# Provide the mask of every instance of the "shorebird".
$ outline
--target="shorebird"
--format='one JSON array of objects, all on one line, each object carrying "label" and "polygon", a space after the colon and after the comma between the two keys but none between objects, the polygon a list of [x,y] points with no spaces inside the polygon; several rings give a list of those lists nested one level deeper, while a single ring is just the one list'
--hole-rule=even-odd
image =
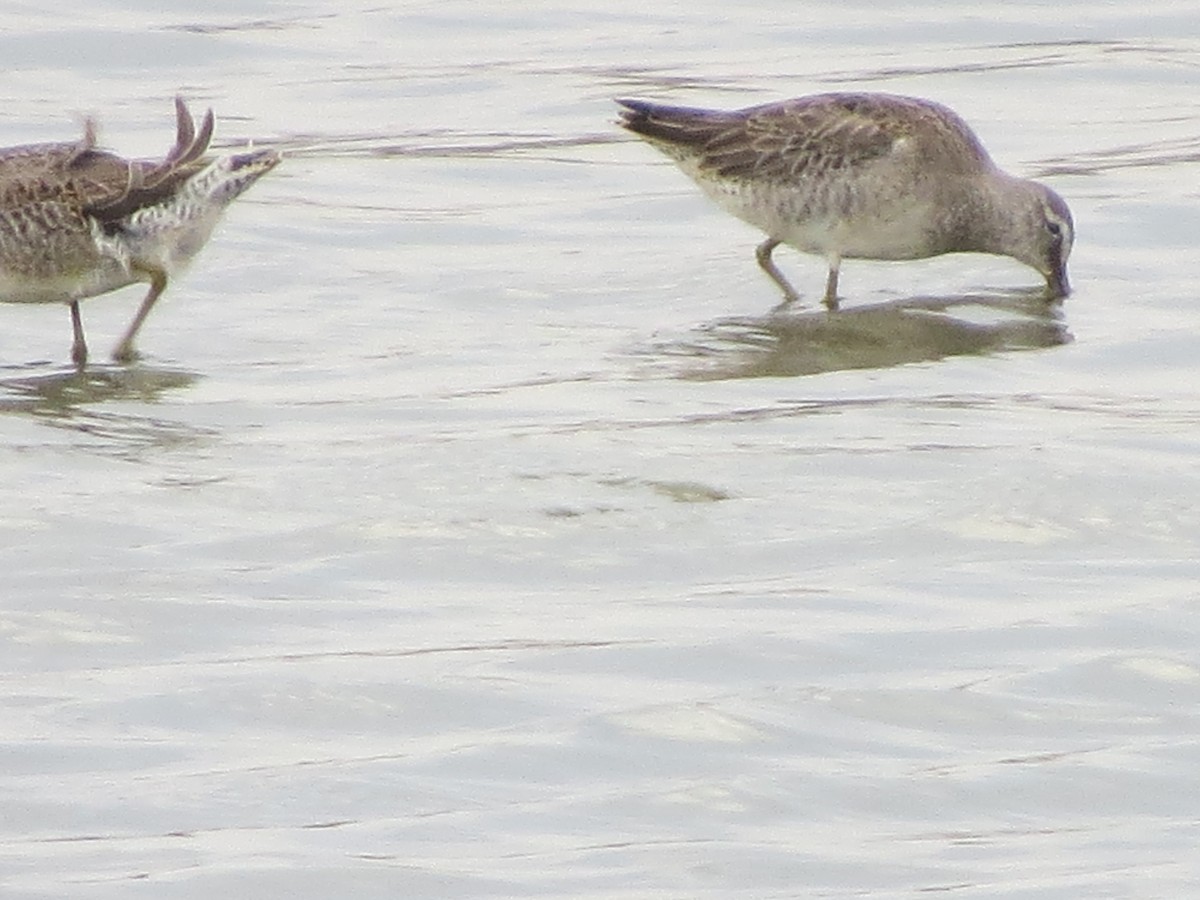
[{"label": "shorebird", "polygon": [[1049,187],[1009,175],[998,169],[971,128],[951,109],[927,100],[877,93],[829,93],[730,111],[678,107],[622,98],[621,124],[667,155],[721,207],[767,233],[756,251],[758,263],[783,291],[785,306],[800,296],[772,261],[772,251],[781,243],[824,257],[829,265],[823,303],[836,309],[839,268],[844,258],[907,260],[967,251],[1009,256],[1035,269],[1045,278],[1048,298],[1059,299],[1070,293],[1066,265],[1074,239],[1073,220],[1065,201]]},{"label": "shorebird", "polygon": [[72,360],[82,368],[88,353],[80,316],[79,301],[138,282],[149,282],[149,290],[112,355],[121,362],[135,359],[134,341],[147,315],[173,276],[180,272],[206,243],[224,208],[281,160],[277,150],[259,149],[213,159],[205,157],[215,123],[210,109],[198,128],[181,97],[175,100],[177,134],[174,146],[162,161],[130,160],[97,148],[95,123],[87,120],[82,138],[74,142],[37,144],[0,149],[0,301],[32,303],[59,302],[69,304],[73,330]]}]

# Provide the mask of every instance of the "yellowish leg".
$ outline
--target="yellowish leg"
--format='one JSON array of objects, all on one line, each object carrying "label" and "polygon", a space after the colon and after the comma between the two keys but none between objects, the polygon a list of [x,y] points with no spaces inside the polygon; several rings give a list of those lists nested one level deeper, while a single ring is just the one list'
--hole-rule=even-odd
[{"label": "yellowish leg", "polygon": [[784,298],[783,307],[799,299],[799,295],[773,262],[771,257],[772,251],[782,242],[773,238],[769,238],[756,248],[756,257],[760,266],[775,282],[783,290]]},{"label": "yellowish leg", "polygon": [[839,303],[837,293],[838,280],[840,264],[840,257],[835,256],[830,258],[825,293],[823,301],[826,307],[831,310],[837,310]]},{"label": "yellowish leg", "polygon": [[135,339],[144,321],[155,303],[167,286],[167,279],[166,274],[160,271],[152,272],[151,285],[147,294],[129,326],[113,352],[113,358],[119,362],[130,362],[136,359],[137,355],[134,345]]},{"label": "yellowish leg", "polygon": [[86,363],[88,352],[82,326],[80,311],[78,301],[71,301],[69,305],[73,330],[73,343],[71,353],[72,360],[78,368],[83,368]]}]

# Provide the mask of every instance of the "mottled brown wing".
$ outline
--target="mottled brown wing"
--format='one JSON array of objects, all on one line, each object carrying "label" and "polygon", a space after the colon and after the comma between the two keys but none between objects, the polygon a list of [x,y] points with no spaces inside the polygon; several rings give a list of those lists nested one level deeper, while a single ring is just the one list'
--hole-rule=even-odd
[{"label": "mottled brown wing", "polygon": [[78,141],[24,145],[0,150],[0,201],[7,207],[32,206],[45,202],[74,204],[77,208],[94,201],[100,201],[120,194],[128,180],[126,163],[118,157],[95,149],[95,125],[89,119],[85,124],[84,134]]},{"label": "mottled brown wing", "polygon": [[663,106],[637,101],[618,101],[626,107],[623,124],[673,155],[683,157],[717,177],[735,179],[789,180],[852,171],[897,152],[899,141],[906,139],[906,152],[916,155],[954,150],[946,155],[952,166],[956,158],[977,165],[988,158],[969,128],[951,111],[937,104],[889,95],[840,93],[813,96],[731,112],[723,112]]},{"label": "mottled brown wing", "polygon": [[[40,155],[20,153],[0,156],[0,206],[9,210],[26,209],[33,210],[45,204],[63,205],[81,211],[88,203],[107,200],[119,195],[128,179],[124,162],[114,157],[97,166],[100,171],[80,177],[67,167],[75,145],[32,145],[27,149],[41,151]],[[22,152],[28,148],[12,148]]]},{"label": "mottled brown wing", "polygon": [[0,202],[8,207],[33,206],[41,202],[66,203],[104,223],[117,221],[139,209],[159,203],[173,195],[180,185],[208,163],[203,156],[211,140],[214,124],[211,110],[206,113],[198,133],[193,119],[182,100],[176,98],[177,133],[175,143],[164,159],[159,161],[129,160],[95,147],[95,123],[88,121],[82,138],[76,142],[26,145],[0,150]]}]

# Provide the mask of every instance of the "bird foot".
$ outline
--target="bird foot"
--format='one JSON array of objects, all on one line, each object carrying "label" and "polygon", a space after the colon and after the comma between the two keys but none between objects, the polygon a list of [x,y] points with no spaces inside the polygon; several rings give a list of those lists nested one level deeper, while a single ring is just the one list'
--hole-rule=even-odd
[{"label": "bird foot", "polygon": [[141,358],[141,355],[131,343],[122,342],[113,350],[112,357],[115,362],[123,364],[129,364],[135,362]]}]

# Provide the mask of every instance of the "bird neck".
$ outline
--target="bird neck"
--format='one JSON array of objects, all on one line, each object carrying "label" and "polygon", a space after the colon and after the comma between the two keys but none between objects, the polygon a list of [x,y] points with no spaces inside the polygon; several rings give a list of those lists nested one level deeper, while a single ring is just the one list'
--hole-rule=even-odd
[{"label": "bird neck", "polygon": [[994,169],[989,178],[977,179],[962,185],[963,195],[961,201],[951,205],[955,219],[951,232],[958,239],[954,250],[982,252],[1020,257],[1020,251],[1014,242],[1015,236],[1024,234],[1028,230],[1029,204],[1023,201],[1027,194],[1025,181]]}]

